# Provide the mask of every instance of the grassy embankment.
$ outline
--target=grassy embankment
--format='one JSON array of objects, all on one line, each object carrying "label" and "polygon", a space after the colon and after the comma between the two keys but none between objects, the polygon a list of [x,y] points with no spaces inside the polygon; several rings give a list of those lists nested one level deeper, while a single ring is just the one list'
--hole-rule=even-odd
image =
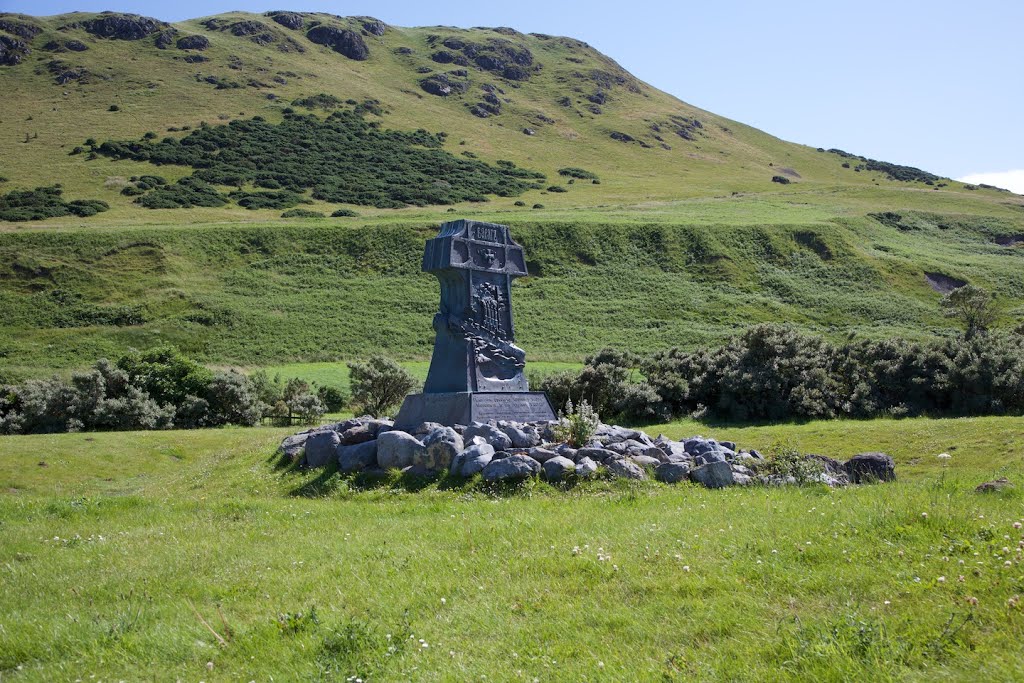
[{"label": "grassy embankment", "polygon": [[[0,603],[0,669],[14,680],[179,678],[212,680],[365,677],[420,680],[613,680],[718,678],[736,680],[1008,680],[1020,678],[1024,620],[1017,598],[1024,590],[1016,523],[1024,516],[1019,490],[986,496],[972,492],[976,483],[1002,475],[1019,482],[1024,474],[1024,434],[1019,417],[978,419],[835,422],[745,428],[679,423],[652,428],[679,437],[700,431],[761,448],[778,441],[841,457],[866,449],[886,450],[898,459],[898,483],[842,489],[706,489],[598,482],[562,492],[541,483],[516,495],[491,495],[471,485],[413,487],[394,480],[364,489],[333,474],[278,468],[273,447],[286,430],[263,429],[12,437],[0,439],[0,548],[5,586]],[[196,612],[225,640],[224,645],[202,624]]]},{"label": "grassy embankment", "polygon": [[[296,362],[344,361],[378,350],[409,362],[429,359],[438,293],[434,277],[419,272],[423,241],[435,233],[430,223],[379,225],[368,223],[350,227],[331,225],[240,227],[208,226],[101,231],[27,232],[0,236],[0,341],[8,374],[27,376],[84,366],[100,356],[117,356],[127,348],[171,343],[209,363],[250,367]],[[1022,318],[1024,249],[996,245],[993,239],[1013,228],[992,219],[906,213],[911,230],[899,230],[866,217],[789,225],[580,222],[512,222],[513,235],[526,247],[532,277],[516,281],[514,299],[518,338],[532,360],[574,362],[607,344],[643,351],[716,342],[754,322],[782,321],[837,337],[852,332],[868,336],[949,334],[953,324],[939,315],[938,295],[925,281],[924,272],[938,272],[985,286],[997,292],[1006,321]]]}]

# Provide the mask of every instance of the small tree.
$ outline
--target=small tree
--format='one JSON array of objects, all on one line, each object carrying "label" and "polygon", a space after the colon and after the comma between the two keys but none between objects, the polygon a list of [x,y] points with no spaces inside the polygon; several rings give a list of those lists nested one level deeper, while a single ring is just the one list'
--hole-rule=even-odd
[{"label": "small tree", "polygon": [[381,355],[374,355],[365,362],[350,362],[351,402],[355,412],[378,416],[383,415],[399,405],[406,395],[418,387],[418,381],[406,370],[394,361]]},{"label": "small tree", "polygon": [[941,306],[946,317],[957,319],[966,327],[966,337],[971,338],[978,334],[987,332],[996,319],[995,296],[983,288],[969,284],[957,288],[946,294],[941,301]]}]

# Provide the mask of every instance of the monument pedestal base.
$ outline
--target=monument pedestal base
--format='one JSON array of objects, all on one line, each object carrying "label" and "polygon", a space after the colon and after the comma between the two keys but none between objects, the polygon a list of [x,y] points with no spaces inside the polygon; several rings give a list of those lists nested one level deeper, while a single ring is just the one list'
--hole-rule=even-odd
[{"label": "monument pedestal base", "polygon": [[546,421],[557,419],[545,392],[461,392],[457,393],[429,393],[407,395],[395,420],[396,429],[411,429],[423,422],[434,422],[448,426],[459,424],[468,426],[473,422],[484,422],[503,420],[522,422]]}]

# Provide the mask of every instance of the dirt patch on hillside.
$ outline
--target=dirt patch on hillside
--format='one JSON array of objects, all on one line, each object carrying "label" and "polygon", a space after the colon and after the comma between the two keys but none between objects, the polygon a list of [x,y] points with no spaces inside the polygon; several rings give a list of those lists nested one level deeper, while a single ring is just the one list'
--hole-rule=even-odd
[{"label": "dirt patch on hillside", "polygon": [[967,282],[958,278],[935,272],[924,272],[925,281],[937,292],[944,294],[948,293],[958,288],[965,286]]},{"label": "dirt patch on hillside", "polygon": [[998,245],[1006,247],[1013,247],[1019,245],[1024,244],[1024,234],[1017,235],[1013,235],[996,237],[994,241]]}]

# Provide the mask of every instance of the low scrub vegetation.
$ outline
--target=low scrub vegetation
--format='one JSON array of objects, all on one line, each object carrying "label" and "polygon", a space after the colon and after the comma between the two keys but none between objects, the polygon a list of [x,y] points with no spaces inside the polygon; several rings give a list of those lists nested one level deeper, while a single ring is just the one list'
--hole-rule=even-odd
[{"label": "low scrub vegetation", "polygon": [[[837,343],[781,325],[759,325],[717,347],[703,347],[693,351],[667,350],[642,359],[612,349],[588,358],[582,371],[549,375],[540,385],[558,405],[568,400],[586,399],[605,419],[616,415],[635,420],[667,419],[673,416],[711,416],[739,421],[881,416],[1021,414],[1024,410],[1024,340],[1018,332],[995,332],[927,342],[894,339]],[[636,380],[633,368],[639,367],[644,379]]]},{"label": "low scrub vegetation", "polygon": [[59,184],[27,190],[14,190],[0,196],[0,220],[4,220],[17,222],[39,220],[70,215],[86,217],[108,210],[109,206],[106,202],[94,199],[65,201],[62,197],[63,191]]},{"label": "low scrub vegetation", "polygon": [[[410,205],[451,204],[489,195],[516,196],[538,185],[545,175],[516,167],[510,162],[493,166],[477,160],[457,157],[442,149],[446,134],[420,130],[408,132],[381,129],[378,123],[364,120],[365,107],[332,112],[326,119],[290,112],[280,124],[269,123],[259,117],[215,126],[203,125],[183,138],[167,137],[160,141],[108,141],[91,147],[94,153],[112,158],[193,167],[194,174],[172,185],[155,188],[135,201],[148,208],[188,208],[194,206],[223,206],[231,199],[248,208],[285,208],[296,205],[301,194],[311,189],[313,198],[331,202],[394,208]],[[247,184],[282,191],[253,193],[240,190]],[[213,186],[235,186],[239,191],[228,196],[221,193]]]},{"label": "low scrub vegetation", "polygon": [[104,359],[97,361],[89,371],[74,373],[68,381],[57,377],[0,387],[0,434],[13,434],[216,427],[230,424],[252,426],[265,417],[282,424],[315,423],[327,410],[338,411],[344,406],[345,396],[338,388],[322,386],[314,390],[309,383],[297,378],[284,382],[278,377],[271,379],[263,372],[250,377],[234,371],[213,372],[169,346],[145,352],[131,351],[114,362]]}]

